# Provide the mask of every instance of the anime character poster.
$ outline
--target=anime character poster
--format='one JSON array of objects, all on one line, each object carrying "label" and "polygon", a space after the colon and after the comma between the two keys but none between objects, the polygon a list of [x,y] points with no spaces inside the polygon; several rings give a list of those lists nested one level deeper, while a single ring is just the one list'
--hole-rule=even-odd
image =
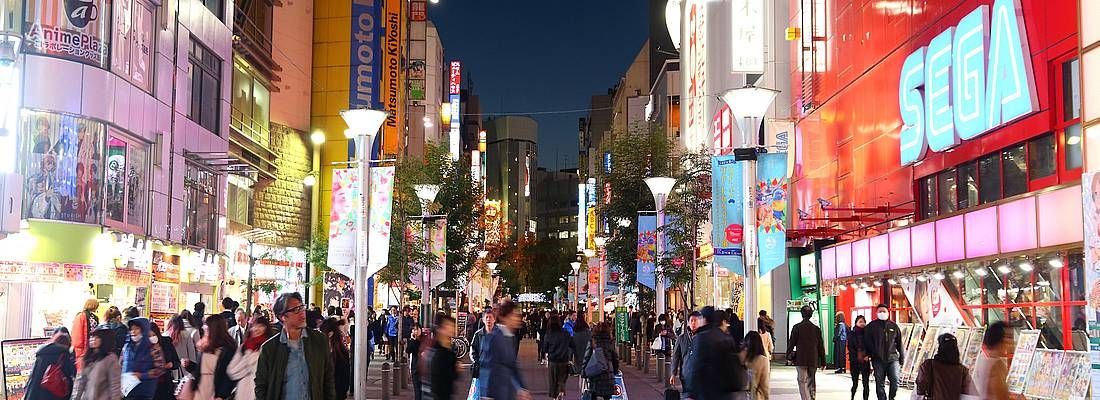
[{"label": "anime character poster", "polygon": [[33,219],[42,219],[93,224],[100,224],[103,211],[103,146],[105,127],[102,123],[66,115],[40,112],[26,112],[23,120],[22,171],[25,178],[23,217]]},{"label": "anime character poster", "polygon": [[323,310],[330,306],[335,306],[346,310],[350,310],[350,305],[354,303],[354,287],[350,278],[339,273],[330,271],[324,274]]}]

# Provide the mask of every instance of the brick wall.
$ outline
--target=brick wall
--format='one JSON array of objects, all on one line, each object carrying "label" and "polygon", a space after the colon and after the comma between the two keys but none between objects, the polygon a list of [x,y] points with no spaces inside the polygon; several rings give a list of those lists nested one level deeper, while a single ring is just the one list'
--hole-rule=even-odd
[{"label": "brick wall", "polygon": [[310,231],[310,190],[302,184],[302,180],[310,171],[312,167],[309,144],[305,134],[285,126],[272,123],[270,147],[278,157],[276,164],[276,180],[266,185],[258,185],[254,197],[254,227],[272,230],[279,233],[276,245],[292,247],[307,247]]}]

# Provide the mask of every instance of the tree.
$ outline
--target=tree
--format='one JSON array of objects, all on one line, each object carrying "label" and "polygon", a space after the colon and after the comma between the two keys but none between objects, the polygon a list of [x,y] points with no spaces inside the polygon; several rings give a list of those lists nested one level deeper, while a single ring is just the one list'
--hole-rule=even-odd
[{"label": "tree", "polygon": [[[693,274],[698,255],[699,244],[705,242],[707,232],[702,229],[703,224],[710,220],[710,213],[712,208],[710,154],[704,151],[682,155],[680,158],[682,169],[676,173],[676,186],[665,207],[666,223],[661,229],[663,234],[671,245],[661,257],[661,267],[670,286],[694,285]],[[695,308],[691,303],[694,299],[685,299],[685,303]],[[694,290],[684,290],[684,296],[688,296]]]}]

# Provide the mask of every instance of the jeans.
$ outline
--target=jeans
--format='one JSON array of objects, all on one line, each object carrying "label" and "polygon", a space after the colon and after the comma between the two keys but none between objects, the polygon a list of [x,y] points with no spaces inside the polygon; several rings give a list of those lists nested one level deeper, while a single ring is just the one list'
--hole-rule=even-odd
[{"label": "jeans", "polygon": [[850,369],[852,380],[852,386],[851,391],[853,400],[856,396],[860,378],[862,377],[863,387],[863,400],[869,400],[869,386],[870,364],[866,362],[853,362]]},{"label": "jeans", "polygon": [[816,400],[816,368],[797,366],[797,379],[799,387],[799,392],[802,400]]},{"label": "jeans", "polygon": [[[878,361],[872,361],[873,365],[876,384],[876,394],[878,400],[894,400],[898,391],[900,363],[897,361],[884,362]],[[886,378],[889,378],[890,381],[889,398],[885,390]]]},{"label": "jeans", "polygon": [[835,369],[839,370],[846,369],[846,359],[847,341],[835,341],[834,344],[834,349],[835,359],[834,363]]}]

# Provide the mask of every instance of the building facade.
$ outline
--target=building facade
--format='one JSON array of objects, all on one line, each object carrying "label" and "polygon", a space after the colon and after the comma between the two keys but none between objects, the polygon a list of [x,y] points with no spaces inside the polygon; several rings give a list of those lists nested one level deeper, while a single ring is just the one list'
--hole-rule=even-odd
[{"label": "building facade", "polygon": [[575,248],[577,236],[578,206],[578,177],[576,169],[566,169],[555,171],[548,170],[540,167],[534,171],[534,185],[533,190],[535,198],[534,206],[536,217],[536,236],[540,239],[550,239],[571,240],[572,244],[564,247],[569,250]]},{"label": "building facade", "polygon": [[490,201],[500,201],[501,222],[509,228],[510,238],[512,242],[528,234],[535,234],[536,228],[532,197],[532,174],[537,167],[537,153],[538,124],[533,118],[522,116],[507,116],[485,119],[484,126],[487,134],[486,153],[486,199]]}]

